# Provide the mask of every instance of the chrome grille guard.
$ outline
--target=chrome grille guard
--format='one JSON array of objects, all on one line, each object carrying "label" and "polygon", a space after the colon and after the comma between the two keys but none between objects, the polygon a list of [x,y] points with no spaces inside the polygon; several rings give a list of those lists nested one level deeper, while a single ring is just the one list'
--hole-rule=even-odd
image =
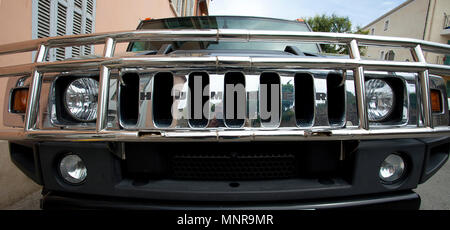
[{"label": "chrome grille guard", "polygon": [[[14,43],[0,46],[0,55],[24,52],[37,51],[35,63],[0,68],[0,77],[20,76],[27,74],[32,77],[23,128],[1,126],[0,139],[13,140],[97,141],[199,141],[242,140],[247,141],[260,140],[264,141],[291,140],[338,140],[363,139],[408,138],[450,135],[450,126],[434,126],[430,97],[430,74],[450,75],[450,66],[431,64],[427,63],[423,51],[450,54],[450,45],[447,45],[414,39],[348,34],[305,32],[240,30],[228,29],[210,29],[208,30],[145,30],[45,38],[30,41]],[[110,130],[107,126],[110,75],[112,69],[126,68],[130,66],[138,66],[168,68],[202,68],[207,67],[219,69],[235,68],[258,69],[282,68],[287,69],[316,69],[349,70],[353,71],[358,119],[358,127],[352,128],[344,127],[337,129],[273,129],[256,129],[178,130],[159,129],[142,131]],[[244,42],[255,41],[285,42],[289,41],[304,42],[346,44],[349,48],[350,58],[284,57],[236,57],[228,56],[206,57],[114,57],[116,43],[138,41],[155,41],[209,41],[213,42],[226,41]],[[96,68],[100,73],[98,110],[95,130],[46,130],[37,128],[41,87],[44,73],[51,72],[63,72]],[[374,128],[369,126],[365,94],[364,71],[389,71],[418,73],[418,80],[420,91],[419,107],[421,111],[418,124],[415,126]],[[105,44],[102,58],[45,62],[45,58],[50,48],[88,45]],[[411,50],[414,62],[361,60],[359,46],[383,46],[407,48]]]}]

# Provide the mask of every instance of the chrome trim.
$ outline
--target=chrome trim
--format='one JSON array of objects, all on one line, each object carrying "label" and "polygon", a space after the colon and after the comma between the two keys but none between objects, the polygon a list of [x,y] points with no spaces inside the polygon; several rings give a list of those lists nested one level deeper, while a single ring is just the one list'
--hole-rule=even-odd
[{"label": "chrome trim", "polygon": [[[358,139],[420,137],[450,134],[449,127],[436,127],[436,118],[431,112],[430,91],[430,74],[450,74],[450,66],[427,64],[422,52],[426,51],[450,54],[450,45],[442,44],[414,39],[347,34],[305,32],[248,30],[221,29],[191,30],[147,30],[77,35],[40,39],[24,42],[0,45],[0,55],[38,50],[35,63],[22,65],[0,67],[0,77],[10,77],[31,74],[32,78],[24,129],[1,129],[0,137],[7,139],[22,139],[43,140],[48,137],[57,140],[135,140],[159,140],[174,139],[201,140],[211,138],[215,140],[285,140]],[[225,69],[229,71],[258,72],[279,70],[330,69],[334,70],[353,71],[355,93],[357,98],[358,128],[344,126],[335,128],[314,126],[301,130],[282,126],[283,120],[276,130],[260,130],[254,126],[229,129],[225,127],[206,130],[188,129],[189,125],[182,130],[174,121],[171,126],[174,130],[157,129],[153,127],[147,131],[123,131],[111,130],[108,123],[111,83],[111,71],[123,68],[137,68],[149,67],[155,72],[162,69],[187,69],[188,71],[211,70],[216,73]],[[206,57],[175,57],[163,56],[141,57],[113,57],[116,44],[122,42],[151,40],[166,41],[234,41],[240,42],[261,41],[284,42],[288,41],[337,43],[350,46],[350,59],[310,57],[234,57],[228,56]],[[97,126],[95,131],[71,130],[44,130],[39,127],[40,105],[45,98],[41,98],[41,91],[44,73],[79,71],[89,71],[100,70],[100,78]],[[415,127],[403,126],[401,128],[393,126],[389,128],[369,127],[365,98],[364,71],[418,72],[420,82],[419,101],[423,117],[418,117],[418,123]],[[44,62],[49,48],[86,45],[105,44],[104,53],[102,58],[49,62]],[[415,62],[405,62],[361,60],[359,46],[367,45],[410,48]],[[437,120],[448,118],[448,111]],[[423,119],[423,127],[419,123]],[[281,82],[284,77],[280,75]],[[180,76],[174,75],[174,79]]]},{"label": "chrome trim", "polygon": [[354,69],[364,66],[364,70],[373,71],[406,72],[418,72],[428,70],[430,74],[450,74],[450,66],[423,63],[419,62],[374,61],[372,60],[361,60],[336,58],[300,57],[250,57],[228,56],[206,57],[153,57],[119,57],[61,61],[53,62],[37,63],[8,67],[0,67],[0,77],[8,77],[14,75],[20,75],[24,73],[30,73],[32,69],[36,68],[39,72],[51,72],[58,71],[62,72],[69,71],[99,69],[100,66],[106,66],[110,68],[144,67],[161,68],[218,68],[216,69],[227,68],[266,69],[276,68],[317,69],[331,69],[335,70]]},{"label": "chrome trim", "polygon": [[[37,118],[39,103],[39,96],[41,91],[42,79],[42,74],[35,69],[33,73],[31,86],[28,98],[28,104],[26,112],[25,121],[25,133],[35,128],[37,122]],[[48,48],[44,45],[40,44],[38,50],[36,57],[35,63],[40,63],[44,61],[46,56],[48,52]]]},{"label": "chrome trim", "polygon": [[[423,106],[423,115],[424,125],[427,127],[433,127],[432,118],[431,104],[431,100],[429,82],[430,81],[429,76],[429,70],[419,71],[419,81],[421,89],[422,101],[421,105]],[[422,63],[426,63],[426,59],[425,58],[422,50],[421,45],[416,45],[418,46],[414,47],[412,52],[414,61]]]},{"label": "chrome trim", "polygon": [[[97,132],[101,132],[105,130],[107,126],[108,108],[109,91],[110,79],[110,69],[104,65],[100,67],[99,90],[99,97],[97,111]],[[116,47],[115,41],[111,38],[106,38],[105,41],[104,54],[102,55],[106,58],[110,58],[114,55],[115,45]]]},{"label": "chrome trim", "polygon": [[136,142],[143,141],[147,142],[176,141],[190,142],[205,141],[209,142],[226,141],[305,141],[332,140],[359,140],[382,139],[407,138],[434,137],[444,136],[450,134],[450,127],[423,128],[408,127],[400,129],[375,129],[367,130],[355,128],[353,129],[315,130],[250,130],[244,129],[240,130],[230,129],[199,131],[195,130],[175,131],[165,130],[144,132],[146,131],[105,131],[99,134],[95,131],[71,130],[36,130],[32,132],[26,133],[19,129],[9,130],[3,130],[0,133],[0,139],[8,140],[61,141],[125,141]]},{"label": "chrome trim", "polygon": [[123,31],[107,33],[86,34],[44,38],[33,40],[0,45],[0,55],[23,52],[34,51],[41,44],[45,45],[52,48],[57,47],[103,44],[108,37],[119,43],[123,42],[148,40],[149,41],[161,40],[168,41],[210,41],[214,42],[225,41],[237,41],[241,42],[260,41],[293,41],[335,43],[343,43],[347,44],[356,39],[362,45],[390,46],[395,47],[413,48],[420,44],[424,51],[443,53],[449,53],[450,49],[449,45],[415,39],[395,37],[374,36],[355,34],[316,32],[271,31],[263,30],[227,29],[203,29],[201,30],[189,29],[177,30],[151,30]]},{"label": "chrome trim", "polygon": [[[366,99],[365,86],[364,67],[360,66],[354,69],[354,82],[356,91],[359,123],[359,127],[362,129],[369,130],[369,123],[368,116]],[[358,61],[361,60],[358,44],[357,40],[351,40],[349,47],[350,58]]]}]

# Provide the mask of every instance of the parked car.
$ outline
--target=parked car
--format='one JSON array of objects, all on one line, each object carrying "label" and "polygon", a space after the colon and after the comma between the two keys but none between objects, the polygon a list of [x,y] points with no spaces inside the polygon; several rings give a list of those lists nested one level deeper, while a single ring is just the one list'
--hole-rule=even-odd
[{"label": "parked car", "polygon": [[[143,20],[135,31],[93,34],[46,38],[0,46],[0,55],[36,50],[36,63],[0,68],[0,76],[10,79],[5,87],[0,138],[9,141],[11,159],[26,175],[43,187],[42,209],[75,208],[194,209],[297,209],[362,208],[420,208],[420,197],[412,190],[426,181],[447,161],[450,149],[449,113],[445,81],[438,75],[450,72],[448,66],[427,64],[422,51],[450,53],[450,46],[420,40],[362,35],[312,32],[306,22],[253,17],[207,16]],[[359,47],[367,44],[410,48],[415,58],[414,62],[379,61],[361,59]],[[53,48],[105,44],[103,55],[53,61],[46,57]],[[335,43],[349,46],[349,56],[323,55],[319,43]],[[129,43],[126,55],[115,54],[116,43]]]}]

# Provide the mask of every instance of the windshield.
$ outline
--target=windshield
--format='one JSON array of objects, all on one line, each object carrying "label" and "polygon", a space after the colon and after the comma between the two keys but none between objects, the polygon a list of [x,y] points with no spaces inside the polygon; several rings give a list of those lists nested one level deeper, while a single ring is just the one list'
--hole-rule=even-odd
[{"label": "windshield", "polygon": [[[296,31],[306,32],[310,31],[307,25],[302,22],[263,18],[241,17],[232,17],[223,16],[219,17],[198,17],[172,18],[157,20],[143,21],[138,29],[238,29],[261,30]],[[276,42],[178,42],[156,41],[141,41],[131,43],[128,50],[133,52],[152,51],[158,51],[163,45],[172,44],[172,50],[250,50],[267,50],[284,51],[289,46],[298,48],[301,52],[314,53],[320,53],[317,44],[309,43],[300,43],[290,42],[286,43]]]}]

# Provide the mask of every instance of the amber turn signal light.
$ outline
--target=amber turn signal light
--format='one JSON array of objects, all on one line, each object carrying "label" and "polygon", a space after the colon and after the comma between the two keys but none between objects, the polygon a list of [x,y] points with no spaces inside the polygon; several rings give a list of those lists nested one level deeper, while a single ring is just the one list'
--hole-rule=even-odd
[{"label": "amber turn signal light", "polygon": [[26,111],[27,104],[28,98],[28,88],[21,88],[19,89],[15,89],[12,93],[12,101],[11,99],[12,104],[11,109],[12,111],[10,112],[19,113],[25,113]]},{"label": "amber turn signal light", "polygon": [[438,113],[442,111],[442,107],[441,94],[439,90],[431,90],[431,102],[432,112],[436,112]]}]

